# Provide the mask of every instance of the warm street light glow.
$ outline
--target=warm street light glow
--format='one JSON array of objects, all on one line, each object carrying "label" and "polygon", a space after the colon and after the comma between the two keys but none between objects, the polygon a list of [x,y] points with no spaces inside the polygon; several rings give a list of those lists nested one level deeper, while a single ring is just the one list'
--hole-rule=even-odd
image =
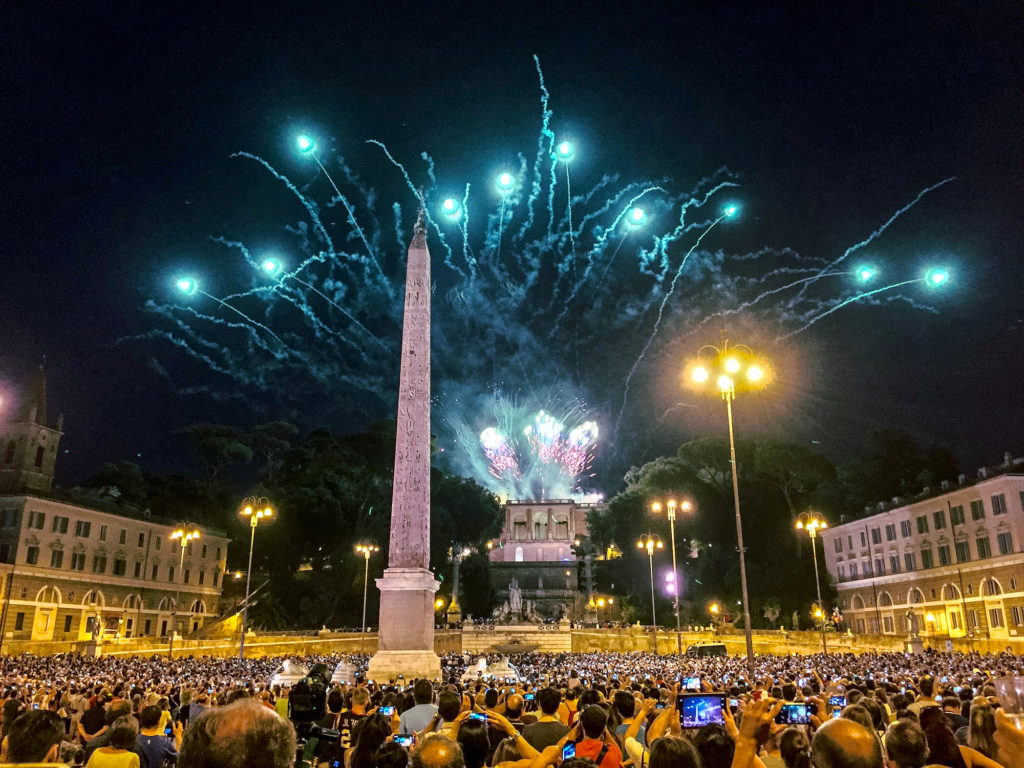
[{"label": "warm street light glow", "polygon": [[751,365],[747,371],[747,376],[749,381],[755,383],[759,382],[763,377],[764,374],[760,367],[756,365]]},{"label": "warm street light glow", "polygon": [[726,371],[731,374],[734,374],[739,371],[741,367],[741,363],[735,357],[730,357],[725,360],[724,366]]},{"label": "warm street light glow", "polygon": [[250,546],[246,579],[245,600],[243,604],[239,659],[244,659],[244,652],[248,605],[250,597],[250,593],[253,553],[256,529],[261,521],[268,521],[275,515],[268,498],[251,496],[243,500],[240,515],[244,518],[248,518],[250,525]]},{"label": "warm street light glow", "polygon": [[713,603],[710,607],[710,609],[711,613],[716,615],[720,612],[720,608],[717,603]]},{"label": "warm street light glow", "polygon": [[699,365],[693,368],[691,375],[692,380],[696,383],[701,384],[708,380],[710,374],[707,368]]},{"label": "warm street light glow", "polygon": [[[815,581],[818,601],[815,616],[820,618],[823,616],[822,609],[823,604],[820,587],[820,580],[818,571],[816,545],[817,531],[828,527],[827,522],[819,515],[812,511],[799,514],[795,525],[796,529],[805,531],[810,535],[815,574]],[[821,628],[823,652],[827,654],[827,642],[825,634],[825,622],[822,618]]]},{"label": "warm street light glow", "polygon": [[441,598],[439,598],[435,600],[435,609],[439,610],[444,607],[445,601]]}]

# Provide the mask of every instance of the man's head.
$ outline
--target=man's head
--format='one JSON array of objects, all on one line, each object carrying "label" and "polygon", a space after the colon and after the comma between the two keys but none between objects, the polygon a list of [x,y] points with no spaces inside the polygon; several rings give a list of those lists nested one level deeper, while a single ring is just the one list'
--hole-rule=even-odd
[{"label": "man's head", "polygon": [[364,709],[370,704],[370,696],[368,691],[364,688],[359,687],[352,692],[352,705],[353,709]]},{"label": "man's head", "polygon": [[535,699],[543,715],[550,716],[555,715],[561,702],[561,695],[557,689],[551,687],[547,687],[539,690],[536,694]]},{"label": "man's head", "polygon": [[411,752],[411,761],[414,768],[464,768],[464,761],[461,749],[452,739],[440,734],[431,734],[426,738]]},{"label": "man's head", "polygon": [[625,719],[633,718],[636,706],[636,702],[632,694],[622,691],[617,691],[613,697],[613,704],[621,717]]},{"label": "man's head", "polygon": [[125,716],[117,719],[111,726],[110,731],[110,745],[115,748],[120,749],[129,749],[136,744],[138,732],[138,725],[136,719],[130,716]]},{"label": "man's head", "polygon": [[230,705],[207,710],[188,727],[183,738],[178,763],[179,768],[291,768],[295,760],[295,732],[290,722],[252,699],[244,699]]},{"label": "man's head", "polygon": [[139,721],[142,728],[148,730],[157,727],[161,718],[162,712],[158,706],[146,706],[141,711],[139,717]]},{"label": "man's head", "polygon": [[812,742],[812,762],[816,768],[883,768],[883,762],[881,746],[877,737],[860,724],[844,718],[829,720],[817,730]]},{"label": "man's head", "polygon": [[918,688],[922,697],[928,698],[932,698],[934,689],[934,681],[932,677],[928,675],[924,675],[918,681]]},{"label": "man's head", "polygon": [[505,717],[511,721],[517,720],[521,719],[524,702],[523,698],[520,694],[513,693],[508,696],[506,700],[506,708]]},{"label": "man's head", "polygon": [[920,768],[925,764],[928,753],[928,746],[925,735],[920,726],[910,720],[902,719],[890,725],[885,733],[884,742],[887,754],[887,765],[891,768]]},{"label": "man's head", "polygon": [[498,700],[498,691],[493,688],[489,688],[484,695],[484,707],[487,709],[492,709],[497,706]]},{"label": "man's head", "polygon": [[62,722],[55,713],[45,710],[30,710],[19,715],[11,724],[3,741],[1,762],[11,763],[55,762],[64,731]]},{"label": "man's head", "polygon": [[461,697],[455,692],[446,690],[441,693],[438,698],[438,713],[443,720],[448,723],[453,722],[461,711],[462,703]]},{"label": "man's head", "polygon": [[326,701],[327,708],[329,713],[334,714],[340,713],[344,707],[344,697],[340,689],[334,687],[328,694]]},{"label": "man's head", "polygon": [[106,711],[106,721],[107,725],[112,725],[119,717],[131,716],[131,703],[124,700],[120,700],[109,705]]},{"label": "man's head", "polygon": [[600,738],[607,724],[607,715],[604,709],[595,703],[584,708],[580,714],[580,721],[582,729],[586,738],[595,739]]},{"label": "man's head", "polygon": [[433,688],[430,681],[426,679],[420,679],[416,681],[413,690],[413,697],[416,705],[427,704],[431,704],[433,697]]},{"label": "man's head", "polygon": [[944,696],[941,703],[941,707],[945,711],[951,712],[959,714],[961,708],[959,699],[955,696]]}]

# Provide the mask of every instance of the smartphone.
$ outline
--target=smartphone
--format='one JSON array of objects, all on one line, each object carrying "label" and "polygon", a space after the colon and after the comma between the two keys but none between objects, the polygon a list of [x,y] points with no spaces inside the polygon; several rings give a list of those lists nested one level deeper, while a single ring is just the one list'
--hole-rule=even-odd
[{"label": "smartphone", "polygon": [[562,762],[570,759],[575,758],[576,752],[576,746],[575,742],[568,742],[563,746],[562,753]]},{"label": "smartphone", "polygon": [[532,693],[526,693],[523,698],[527,701],[531,701],[535,699],[535,694],[531,692]]},{"label": "smartphone", "polygon": [[961,690],[961,687],[959,686],[954,686],[953,691],[958,694]]},{"label": "smartphone", "polygon": [[403,735],[399,734],[394,736],[394,742],[400,744],[408,749],[412,747],[414,739],[414,735]]},{"label": "smartphone", "polygon": [[834,708],[832,711],[832,715],[833,719],[837,719],[841,717],[842,712],[842,708]]},{"label": "smartphone", "polygon": [[[713,724],[724,725],[725,694],[701,694],[687,693],[682,695],[682,706],[679,710],[680,724],[682,728],[700,728],[706,725]],[[679,703],[677,699],[677,708]]]},{"label": "smartphone", "polygon": [[783,705],[781,710],[775,719],[776,724],[791,725],[797,725],[810,724],[811,711],[809,704],[797,703],[788,703]]},{"label": "smartphone", "polygon": [[688,691],[700,691],[700,679],[701,678],[697,677],[684,678],[684,689]]},{"label": "smartphone", "polygon": [[379,711],[379,713],[387,717],[393,717],[395,710],[395,706],[382,706]]},{"label": "smartphone", "polygon": [[33,709],[36,710],[40,709],[39,708],[39,704],[38,703],[34,703],[33,705]]},{"label": "smartphone", "polygon": [[173,734],[173,730],[171,725],[170,724],[165,728],[164,733],[164,735],[170,738]]},{"label": "smartphone", "polygon": [[829,697],[829,706],[841,709],[846,706],[846,700],[845,696],[833,695]]},{"label": "smartphone", "polygon": [[948,682],[948,678],[947,676],[944,676],[941,678],[941,682],[944,683]]},{"label": "smartphone", "polygon": [[483,721],[487,720],[486,714],[475,712],[469,715],[469,719],[473,719]]},{"label": "smartphone", "polygon": [[739,702],[738,699],[734,698],[730,698],[729,701],[729,706],[735,708],[739,706]]}]

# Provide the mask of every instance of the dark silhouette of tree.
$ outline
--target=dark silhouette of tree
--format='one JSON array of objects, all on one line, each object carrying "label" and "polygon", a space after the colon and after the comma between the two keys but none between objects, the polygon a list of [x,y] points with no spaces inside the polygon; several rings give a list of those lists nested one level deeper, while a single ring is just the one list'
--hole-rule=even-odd
[{"label": "dark silhouette of tree", "polygon": [[240,429],[223,425],[203,423],[186,426],[177,433],[182,435],[205,467],[208,481],[214,481],[227,466],[240,461],[251,462],[253,451],[246,443],[247,437]]}]

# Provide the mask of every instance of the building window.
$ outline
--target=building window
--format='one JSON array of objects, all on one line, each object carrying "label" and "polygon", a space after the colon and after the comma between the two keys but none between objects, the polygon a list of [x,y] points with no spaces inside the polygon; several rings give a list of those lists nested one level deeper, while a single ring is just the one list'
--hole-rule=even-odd
[{"label": "building window", "polygon": [[896,540],[896,533],[895,524],[887,524],[885,527],[886,536],[886,540],[890,542]]},{"label": "building window", "polygon": [[1013,553],[1012,533],[1008,531],[997,534],[999,535],[997,537],[999,552],[1000,555],[1007,555]]},{"label": "building window", "polygon": [[891,634],[895,632],[894,625],[893,616],[883,616],[883,622],[884,632]]},{"label": "building window", "polygon": [[894,574],[899,573],[899,559],[897,555],[891,555],[889,559],[890,561],[890,572]]},{"label": "building window", "polygon": [[40,445],[36,450],[35,459],[34,463],[37,468],[41,468],[42,466],[44,454],[44,448]]},{"label": "building window", "polygon": [[221,558],[221,547],[217,547],[216,550],[216,559],[219,561]]},{"label": "building window", "polygon": [[848,550],[852,551],[854,548],[852,535],[848,535],[847,543],[848,545]]},{"label": "building window", "polygon": [[968,562],[970,559],[969,544],[966,540],[964,541],[959,541],[955,543],[955,548],[957,563]]},{"label": "building window", "polygon": [[127,564],[125,559],[119,559],[114,560],[113,575],[118,576],[124,576],[126,572],[126,566]]},{"label": "building window", "polygon": [[152,580],[156,580],[158,577],[158,566],[159,565],[155,564],[152,566],[151,577]]},{"label": "building window", "polygon": [[50,568],[61,568],[63,560],[63,550],[51,550],[51,555]]},{"label": "building window", "polygon": [[870,560],[865,560],[863,563],[863,577],[870,577],[872,574],[871,568],[871,564]]},{"label": "building window", "polygon": [[1014,626],[1024,626],[1024,606],[1017,605],[1011,607],[1011,616]]},{"label": "building window", "polygon": [[107,537],[107,525],[100,525],[99,541],[106,541]]},{"label": "building window", "polygon": [[917,516],[916,520],[917,530],[918,534],[927,534],[929,530],[928,520],[926,515]]},{"label": "building window", "polygon": [[969,583],[966,586],[966,590],[968,595],[973,595],[973,584]]},{"label": "building window", "polygon": [[856,621],[856,632],[859,634],[864,634],[865,630],[865,623],[864,619],[858,618]]},{"label": "building window", "polygon": [[28,527],[34,529],[41,530],[44,528],[45,518],[45,513],[35,511],[31,511],[29,515],[29,520]]},{"label": "building window", "polygon": [[901,531],[901,535],[903,538],[907,538],[911,536],[911,525],[909,520],[904,520],[900,522]]},{"label": "building window", "polygon": [[159,536],[155,538],[155,550],[160,551],[162,547],[162,540]]},{"label": "building window", "polygon": [[86,557],[84,552],[73,552],[71,560],[71,570],[84,571]]},{"label": "building window", "polygon": [[75,532],[75,537],[88,538],[91,531],[91,523],[87,521],[76,521]]},{"label": "building window", "polygon": [[915,560],[915,556],[913,552],[907,552],[904,554],[905,570],[908,571],[912,571],[916,569]]},{"label": "building window", "polygon": [[219,574],[219,572],[216,568],[213,572],[212,583],[214,587],[218,586]]},{"label": "building window", "polygon": [[122,545],[126,544],[127,530],[125,529],[121,529],[119,539],[119,543]]},{"label": "building window", "polygon": [[11,551],[10,544],[6,543],[0,543],[0,562],[6,563],[10,562]]},{"label": "building window", "polygon": [[933,521],[935,530],[946,529],[946,518],[944,510],[939,510],[933,513]]},{"label": "building window", "polygon": [[977,629],[979,625],[979,617],[977,609],[970,609],[967,613],[967,624],[969,629]]},{"label": "building window", "polygon": [[963,525],[965,521],[964,517],[963,506],[961,505],[951,506],[950,515],[951,525]]},{"label": "building window", "polygon": [[865,531],[861,531],[860,533],[860,537],[861,547],[866,547],[867,545],[867,536]]},{"label": "building window", "polygon": [[38,562],[39,550],[39,546],[29,546],[26,551],[26,560],[27,564],[32,565],[36,565]]},{"label": "building window", "polygon": [[1001,608],[991,608],[989,611],[989,615],[990,627],[995,628],[1000,628],[1004,627],[1003,613]]},{"label": "building window", "polygon": [[871,530],[871,535],[872,543],[876,545],[881,543],[881,532],[879,528],[875,528]]},{"label": "building window", "polygon": [[991,557],[990,541],[988,536],[977,537],[976,543],[979,559],[985,559]]},{"label": "building window", "polygon": [[20,631],[24,629],[25,612],[17,612],[15,619],[15,623],[14,627],[15,631]]},{"label": "building window", "polygon": [[190,579],[190,569],[185,568],[183,574],[183,583],[188,584]]},{"label": "building window", "polygon": [[836,553],[842,553],[842,542],[841,537],[837,537],[834,541],[834,548]]},{"label": "building window", "polygon": [[991,496],[992,509],[994,516],[1005,514],[1007,510],[1005,498],[1005,494],[999,494]]},{"label": "building window", "polygon": [[858,579],[858,571],[856,563],[851,562],[849,565],[850,569],[850,579]]},{"label": "building window", "polygon": [[882,558],[876,558],[875,563],[875,571],[876,575],[881,576],[885,574],[884,559]]},{"label": "building window", "polygon": [[978,499],[970,502],[971,513],[973,521],[978,521],[984,518],[985,515],[982,500]]},{"label": "building window", "polygon": [[146,537],[144,531],[143,533],[139,533],[137,546],[142,549],[145,545],[145,539]]},{"label": "building window", "polygon": [[993,578],[988,578],[982,582],[982,591],[984,596],[996,596],[1003,593],[999,584]]},{"label": "building window", "polygon": [[960,617],[958,611],[950,611],[949,615],[950,629],[955,630],[960,629]]},{"label": "building window", "polygon": [[933,567],[932,549],[921,549],[921,563],[922,569],[929,569]]},{"label": "building window", "polygon": [[152,623],[150,619],[145,619],[144,626],[143,635],[148,636],[151,631],[151,623]]},{"label": "building window", "polygon": [[201,570],[198,575],[198,584],[203,586],[204,582],[205,572]]},{"label": "building window", "polygon": [[136,579],[140,579],[142,563],[137,561],[134,564],[133,577]]},{"label": "building window", "polygon": [[845,567],[842,563],[838,567],[838,573],[840,581],[845,580],[846,576],[845,571]]},{"label": "building window", "polygon": [[174,567],[170,566],[168,570],[168,581],[173,583],[174,579]]},{"label": "building window", "polygon": [[60,516],[54,516],[52,523],[52,532],[56,533],[67,534],[69,523],[69,518]]},{"label": "building window", "polygon": [[947,545],[943,545],[938,548],[939,566],[951,565],[951,556],[950,547]]},{"label": "building window", "polygon": [[71,632],[73,617],[70,615],[65,616],[64,629],[64,633],[66,634]]},{"label": "building window", "polygon": [[208,545],[204,544],[202,546],[201,555],[202,559],[207,557],[207,546]]},{"label": "building window", "polygon": [[97,573],[104,574],[106,570],[107,560],[106,556],[100,556],[98,555],[93,558],[92,572]]}]

